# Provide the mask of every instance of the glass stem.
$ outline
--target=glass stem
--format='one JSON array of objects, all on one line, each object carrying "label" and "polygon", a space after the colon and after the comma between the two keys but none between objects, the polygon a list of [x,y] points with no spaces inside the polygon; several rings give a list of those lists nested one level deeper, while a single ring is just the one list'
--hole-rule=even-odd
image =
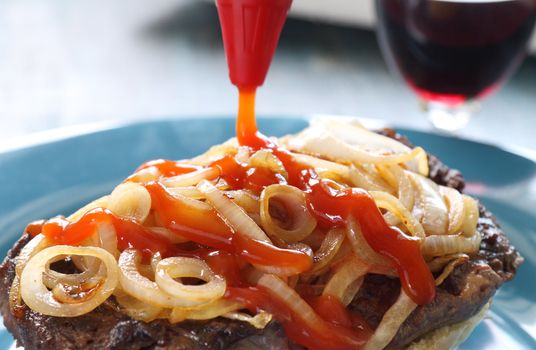
[{"label": "glass stem", "polygon": [[429,120],[435,129],[442,132],[450,134],[456,134],[467,125],[471,118],[480,108],[478,101],[470,100],[465,102],[465,103],[453,105],[446,104],[441,102],[421,100],[421,107],[427,112]]}]

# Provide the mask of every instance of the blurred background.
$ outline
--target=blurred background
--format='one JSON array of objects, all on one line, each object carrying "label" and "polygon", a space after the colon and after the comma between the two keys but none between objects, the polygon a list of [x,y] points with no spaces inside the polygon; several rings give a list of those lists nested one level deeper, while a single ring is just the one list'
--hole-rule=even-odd
[{"label": "blurred background", "polygon": [[[9,144],[18,136],[53,128],[105,121],[129,122],[135,120],[185,116],[232,115],[236,112],[236,90],[229,84],[216,9],[212,0],[1,0],[0,5],[0,143]],[[412,93],[403,82],[390,73],[381,55],[374,32],[375,20],[373,0],[294,0],[291,17],[284,28],[279,46],[265,85],[258,93],[258,112],[262,115],[302,115],[333,114],[382,119],[392,124],[423,129],[430,128]],[[461,135],[482,141],[536,148],[536,138],[532,135],[536,122],[536,56],[527,58],[514,76],[496,93],[485,100],[481,110]],[[536,53],[536,44],[533,36],[530,50]]]}]

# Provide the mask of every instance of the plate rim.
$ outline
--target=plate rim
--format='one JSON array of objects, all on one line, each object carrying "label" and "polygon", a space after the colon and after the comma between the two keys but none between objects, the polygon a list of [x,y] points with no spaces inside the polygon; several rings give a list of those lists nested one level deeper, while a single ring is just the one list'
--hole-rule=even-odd
[{"label": "plate rim", "polygon": [[[79,124],[48,129],[0,140],[0,157],[10,153],[78,137],[103,132],[122,129],[139,125],[178,121],[197,120],[225,120],[234,119],[234,116],[225,114],[215,114],[197,116],[193,115],[183,116],[173,116],[139,120],[105,121]],[[282,119],[289,119],[311,121],[317,119],[341,118],[357,120],[367,127],[373,129],[388,127],[396,130],[401,129],[419,132],[449,139],[457,139],[491,147],[519,156],[536,163],[536,151],[528,147],[497,142],[489,142],[466,136],[458,136],[442,133],[422,127],[408,126],[396,123],[390,123],[380,119],[338,114],[309,114],[307,115],[259,115],[257,120]]]}]

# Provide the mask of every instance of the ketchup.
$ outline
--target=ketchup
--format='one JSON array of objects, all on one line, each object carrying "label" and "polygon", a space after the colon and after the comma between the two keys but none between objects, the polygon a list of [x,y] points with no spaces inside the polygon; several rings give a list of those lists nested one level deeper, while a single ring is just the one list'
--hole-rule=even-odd
[{"label": "ketchup", "polygon": [[[232,188],[249,190],[259,193],[267,186],[273,184],[289,184],[304,190],[309,211],[315,216],[320,227],[327,228],[345,226],[351,217],[358,221],[364,237],[372,249],[388,259],[398,271],[402,287],[409,297],[418,304],[427,304],[435,298],[435,286],[433,277],[421,255],[419,240],[405,234],[397,228],[388,226],[374,201],[366,191],[353,188],[343,188],[328,180],[321,179],[314,170],[297,162],[290,151],[280,147],[258,131],[255,118],[255,91],[264,81],[292,0],[216,0],[221,23],[231,82],[239,88],[239,104],[236,128],[236,136],[239,144],[248,148],[251,153],[263,149],[272,152],[282,163],[288,174],[287,178],[268,169],[251,167],[240,163],[233,157],[225,156],[208,165]],[[281,298],[260,287],[251,287],[240,274],[241,269],[249,263],[258,267],[290,268],[297,274],[308,270],[312,263],[311,257],[300,251],[282,248],[252,239],[240,232],[236,232],[227,225],[214,209],[193,205],[174,197],[160,182],[143,183],[143,178],[135,174],[126,180],[140,183],[150,192],[153,213],[157,223],[177,235],[189,240],[194,249],[186,250],[155,234],[138,222],[118,217],[104,209],[95,209],[82,216],[79,221],[72,223],[60,217],[30,226],[27,231],[31,233],[40,229],[51,242],[58,244],[77,244],[93,235],[99,224],[111,224],[116,229],[119,249],[136,248],[148,254],[159,252],[164,256],[195,256],[204,259],[214,271],[226,278],[227,288],[225,298],[242,302],[251,312],[268,311],[283,324],[287,336],[294,341],[311,349],[353,349],[362,347],[373,333],[370,327],[358,314],[350,312],[337,298],[331,296],[311,297],[302,295],[320,318],[321,324],[312,325],[301,315],[296,314]],[[161,176],[167,177],[190,173],[203,168],[169,160],[156,160],[143,164],[138,170],[151,169]]]},{"label": "ketchup", "polygon": [[132,220],[119,217],[107,210],[100,208],[96,208],[83,215],[78,221],[72,223],[62,217],[53,218],[45,222],[42,227],[42,233],[51,242],[55,244],[76,245],[93,235],[98,226],[102,224],[112,224],[115,229],[117,237],[119,250],[124,250],[128,248],[134,248],[143,252],[145,256],[150,256],[154,253],[159,252],[165,257],[174,255],[175,251],[173,244],[168,240],[152,232],[147,228]]}]

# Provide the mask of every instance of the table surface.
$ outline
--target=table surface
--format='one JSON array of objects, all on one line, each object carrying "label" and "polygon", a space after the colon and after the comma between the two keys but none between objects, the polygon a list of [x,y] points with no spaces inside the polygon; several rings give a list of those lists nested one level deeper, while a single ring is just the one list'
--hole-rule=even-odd
[{"label": "table surface", "polygon": [[[236,110],[237,93],[228,81],[216,11],[213,4],[189,0],[76,0],[68,1],[46,0],[3,0],[0,4],[0,144],[9,144],[18,136],[47,129],[93,122],[143,120],[174,116],[233,115]],[[394,124],[423,129],[429,128],[415,97],[402,82],[390,74],[379,52],[374,33],[360,29],[292,19],[287,22],[265,86],[258,92],[258,113],[264,115],[292,115],[337,114],[381,119]],[[482,109],[461,135],[473,139],[536,149],[536,138],[532,136],[536,123],[536,57],[529,57],[516,74],[499,92],[483,101]]]}]

